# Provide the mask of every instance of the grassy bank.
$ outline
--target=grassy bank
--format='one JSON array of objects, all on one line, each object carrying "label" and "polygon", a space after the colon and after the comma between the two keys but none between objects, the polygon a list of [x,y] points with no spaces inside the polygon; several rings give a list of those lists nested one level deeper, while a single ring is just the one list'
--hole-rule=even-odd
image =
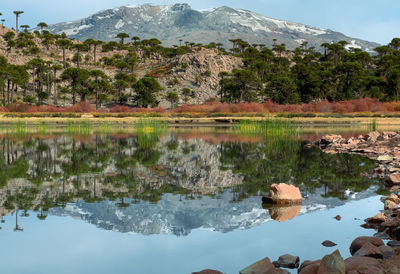
[{"label": "grassy bank", "polygon": [[362,116],[352,115],[340,117],[334,116],[297,117],[288,117],[280,115],[248,116],[227,115],[211,117],[178,117],[171,115],[165,115],[157,117],[149,116],[139,116],[135,117],[129,116],[124,117],[108,116],[97,117],[89,114],[78,115],[71,117],[54,117],[42,115],[43,116],[28,116],[18,113],[18,115],[8,116],[0,116],[0,124],[5,125],[9,124],[22,123],[29,125],[39,125],[43,123],[50,125],[67,125],[71,123],[79,123],[86,122],[95,125],[102,125],[105,123],[112,125],[125,125],[134,124],[144,119],[167,122],[170,125],[180,126],[203,125],[215,125],[230,126],[242,120],[257,121],[277,118],[283,121],[288,120],[298,124],[319,125],[331,124],[338,125],[369,125],[375,123],[380,126],[385,125],[395,126],[400,124],[400,117],[386,116],[381,117],[371,116]]}]

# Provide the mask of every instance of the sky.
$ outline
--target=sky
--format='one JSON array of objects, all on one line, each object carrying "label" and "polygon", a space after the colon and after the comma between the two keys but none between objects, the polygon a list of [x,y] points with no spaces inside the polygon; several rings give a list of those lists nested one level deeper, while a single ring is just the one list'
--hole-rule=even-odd
[{"label": "sky", "polygon": [[359,38],[384,44],[389,43],[393,37],[400,37],[400,0],[336,0],[332,1],[324,0],[206,0],[149,0],[145,1],[139,0],[70,0],[66,1],[56,0],[0,0],[0,11],[6,21],[5,25],[15,27],[15,21],[14,10],[21,10],[25,12],[20,18],[20,25],[28,25],[32,27],[43,21],[50,24],[84,18],[100,10],[126,5],[137,5],[146,3],[157,4],[170,4],[186,2],[196,9],[203,9],[215,7],[226,6],[245,9],[257,12],[265,16],[332,30],[337,31],[354,38]]}]

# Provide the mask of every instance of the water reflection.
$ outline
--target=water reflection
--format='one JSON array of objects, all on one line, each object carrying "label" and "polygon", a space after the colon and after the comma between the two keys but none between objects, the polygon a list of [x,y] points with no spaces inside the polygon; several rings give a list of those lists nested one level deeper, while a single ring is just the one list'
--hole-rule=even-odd
[{"label": "water reflection", "polygon": [[[45,221],[48,215],[70,216],[84,220],[104,229],[125,232],[134,232],[144,234],[163,234],[188,235],[193,229],[202,228],[224,232],[253,227],[273,219],[282,222],[292,219],[298,214],[326,207],[331,207],[343,204],[345,200],[372,196],[377,189],[372,187],[376,181],[359,174],[371,172],[376,164],[372,160],[350,155],[328,155],[315,148],[305,149],[301,140],[293,139],[265,139],[260,137],[236,136],[232,139],[225,135],[216,134],[208,138],[169,133],[149,138],[145,136],[124,133],[120,134],[97,135],[5,136],[0,140],[0,211],[2,217],[11,213],[15,215],[15,231],[22,231],[21,218],[34,214],[40,220]],[[260,195],[267,193],[271,184],[283,182],[293,184],[300,187],[305,200],[302,207],[262,209]]]}]

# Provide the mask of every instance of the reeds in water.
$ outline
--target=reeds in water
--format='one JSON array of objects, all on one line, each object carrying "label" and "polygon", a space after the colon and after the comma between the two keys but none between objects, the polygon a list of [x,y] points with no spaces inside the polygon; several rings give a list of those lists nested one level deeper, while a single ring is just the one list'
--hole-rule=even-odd
[{"label": "reeds in water", "polygon": [[159,141],[159,137],[164,133],[166,132],[168,127],[166,122],[164,121],[149,119],[140,119],[135,125],[136,130],[138,137],[138,143],[139,147],[152,147]]},{"label": "reeds in water", "polygon": [[377,123],[376,119],[373,119],[369,125],[369,129],[372,131],[377,131]]},{"label": "reeds in water", "polygon": [[76,134],[85,135],[89,135],[91,131],[91,124],[88,122],[83,122],[73,123],[69,122],[67,125],[67,133],[70,134]]},{"label": "reeds in water", "polygon": [[297,125],[292,122],[288,120],[280,119],[268,119],[266,120],[243,120],[235,127],[236,131],[242,134],[249,135],[259,135],[267,137],[296,137],[299,133],[299,129]]}]

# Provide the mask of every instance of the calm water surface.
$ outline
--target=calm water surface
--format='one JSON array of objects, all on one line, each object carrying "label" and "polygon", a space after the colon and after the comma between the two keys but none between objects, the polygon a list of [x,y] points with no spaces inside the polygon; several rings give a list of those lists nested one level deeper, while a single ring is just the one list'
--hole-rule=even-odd
[{"label": "calm water surface", "polygon": [[[273,260],[286,253],[297,255],[304,259],[316,259],[339,248],[343,256],[348,256],[349,243],[358,235],[372,235],[373,231],[364,230],[359,226],[363,219],[376,214],[382,206],[377,193],[381,193],[380,182],[365,175],[372,172],[377,163],[368,159],[352,155],[326,155],[317,148],[305,148],[305,142],[313,134],[294,139],[268,139],[258,136],[249,136],[213,131],[175,131],[151,137],[122,132],[102,134],[4,134],[0,140],[0,212],[2,216],[0,243],[1,273],[189,273],[207,268],[218,269],[226,273],[235,273],[250,264],[267,256]],[[268,193],[271,183],[292,183],[300,188],[305,199],[302,206],[283,208],[264,208],[261,202],[261,194]],[[338,244],[337,248],[327,248],[320,245],[326,239]],[[340,222],[332,218],[338,214],[343,217]]]}]

